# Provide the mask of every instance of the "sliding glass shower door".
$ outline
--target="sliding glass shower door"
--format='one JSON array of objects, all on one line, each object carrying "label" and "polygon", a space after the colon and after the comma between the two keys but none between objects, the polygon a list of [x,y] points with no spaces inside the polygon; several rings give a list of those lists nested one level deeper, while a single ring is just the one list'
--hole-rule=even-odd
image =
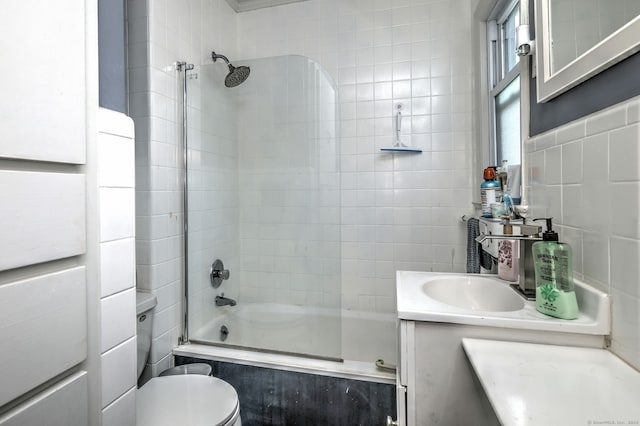
[{"label": "sliding glass shower door", "polygon": [[[223,85],[227,67],[217,63],[196,67],[197,78],[190,78],[188,119],[189,135],[189,327],[191,341],[336,359],[341,358],[340,185],[336,86],[326,72],[316,63],[302,56],[285,56],[238,62],[251,68],[251,74],[244,83],[230,90]],[[216,288],[211,285],[210,266],[216,259],[221,259],[230,276]]]}]

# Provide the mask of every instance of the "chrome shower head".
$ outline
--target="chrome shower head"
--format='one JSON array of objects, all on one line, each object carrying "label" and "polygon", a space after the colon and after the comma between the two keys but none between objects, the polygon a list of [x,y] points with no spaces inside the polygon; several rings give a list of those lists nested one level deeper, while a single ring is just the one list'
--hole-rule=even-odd
[{"label": "chrome shower head", "polygon": [[229,72],[225,79],[225,86],[230,88],[235,87],[243,83],[248,77],[250,73],[250,68],[246,66],[240,66],[236,68],[233,65],[229,64]]},{"label": "chrome shower head", "polygon": [[225,78],[225,86],[229,88],[235,87],[243,83],[248,77],[250,73],[250,68],[246,66],[241,66],[237,67],[233,66],[227,58],[223,55],[216,54],[215,52],[212,52],[212,59],[215,63],[219,59],[223,59],[226,63],[229,69],[229,72]]}]

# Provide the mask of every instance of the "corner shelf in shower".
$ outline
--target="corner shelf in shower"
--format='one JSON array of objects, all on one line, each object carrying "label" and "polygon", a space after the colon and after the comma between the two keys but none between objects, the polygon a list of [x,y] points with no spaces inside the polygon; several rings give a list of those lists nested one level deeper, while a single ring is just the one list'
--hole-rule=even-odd
[{"label": "corner shelf in shower", "polygon": [[384,147],[380,148],[381,153],[382,152],[401,153],[422,153],[421,149],[412,148],[408,147],[392,146],[390,147]]}]

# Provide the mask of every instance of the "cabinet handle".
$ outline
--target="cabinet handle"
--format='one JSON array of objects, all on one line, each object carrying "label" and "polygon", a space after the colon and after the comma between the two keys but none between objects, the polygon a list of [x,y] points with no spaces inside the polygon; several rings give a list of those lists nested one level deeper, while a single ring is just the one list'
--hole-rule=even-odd
[{"label": "cabinet handle", "polygon": [[386,426],[397,426],[399,425],[397,421],[393,420],[394,419],[390,416],[387,416],[386,422]]}]

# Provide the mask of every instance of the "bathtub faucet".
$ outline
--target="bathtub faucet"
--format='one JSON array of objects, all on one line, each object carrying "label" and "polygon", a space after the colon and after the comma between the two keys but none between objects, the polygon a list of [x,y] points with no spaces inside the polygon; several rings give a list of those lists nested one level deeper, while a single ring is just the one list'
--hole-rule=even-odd
[{"label": "bathtub faucet", "polygon": [[223,292],[221,296],[216,296],[215,301],[215,305],[218,306],[227,306],[227,305],[231,306],[235,306],[237,303],[236,301],[230,298],[224,297],[224,293]]}]

